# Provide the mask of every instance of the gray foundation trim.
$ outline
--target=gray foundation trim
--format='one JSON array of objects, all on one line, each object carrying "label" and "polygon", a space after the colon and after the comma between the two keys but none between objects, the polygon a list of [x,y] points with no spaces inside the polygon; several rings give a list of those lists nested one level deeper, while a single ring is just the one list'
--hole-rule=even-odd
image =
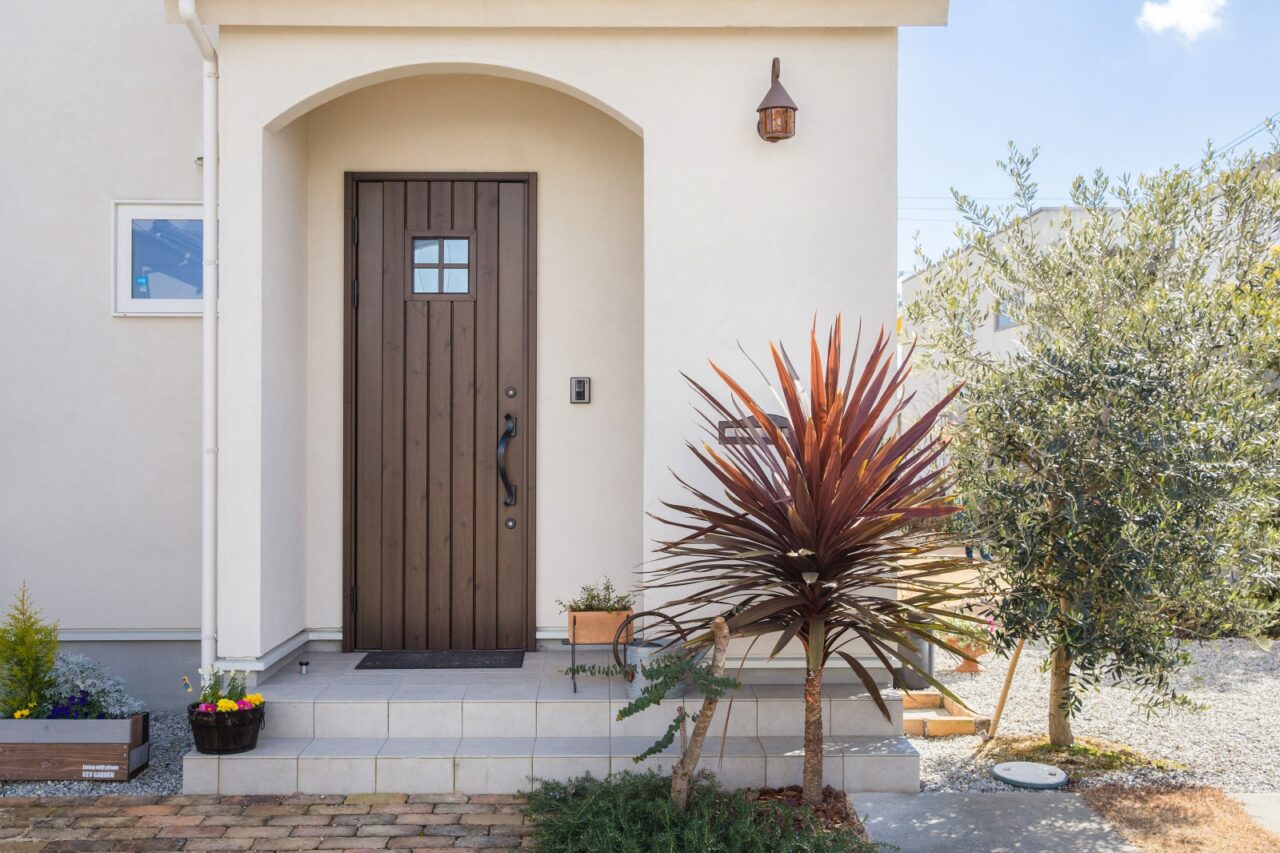
[{"label": "gray foundation trim", "polygon": [[103,665],[111,674],[123,679],[128,692],[144,702],[149,711],[184,711],[192,696],[183,690],[182,677],[187,675],[197,687],[200,647],[199,640],[70,640],[64,631],[60,649],[65,653],[83,655]]},{"label": "gray foundation trim", "polygon": [[195,629],[64,629],[59,631],[59,639],[63,642],[131,641],[200,641],[200,632]]}]

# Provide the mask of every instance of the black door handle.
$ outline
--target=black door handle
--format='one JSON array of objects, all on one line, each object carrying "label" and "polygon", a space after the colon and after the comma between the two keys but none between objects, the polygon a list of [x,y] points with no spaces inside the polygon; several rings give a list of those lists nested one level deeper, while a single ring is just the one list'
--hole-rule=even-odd
[{"label": "black door handle", "polygon": [[500,481],[505,491],[504,506],[509,507],[516,505],[517,501],[516,494],[516,488],[509,480],[506,463],[506,456],[509,440],[516,436],[517,426],[517,420],[515,416],[508,414],[505,417],[506,428],[498,442],[497,449],[497,464]]}]

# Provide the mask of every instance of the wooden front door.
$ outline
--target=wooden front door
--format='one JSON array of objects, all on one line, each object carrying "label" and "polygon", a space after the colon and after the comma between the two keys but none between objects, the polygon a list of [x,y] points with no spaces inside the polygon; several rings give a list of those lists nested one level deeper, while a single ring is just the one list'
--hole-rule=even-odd
[{"label": "wooden front door", "polygon": [[349,174],[348,181],[346,432],[346,596],[344,646],[348,649],[484,649],[533,647],[534,395],[533,378],[534,176],[525,174]]}]

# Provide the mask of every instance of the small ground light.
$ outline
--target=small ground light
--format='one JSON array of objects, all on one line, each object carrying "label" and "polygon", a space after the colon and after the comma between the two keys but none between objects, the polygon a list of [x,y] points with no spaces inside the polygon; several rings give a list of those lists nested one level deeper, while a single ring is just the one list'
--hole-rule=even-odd
[{"label": "small ground light", "polygon": [[299,660],[298,665],[300,674],[305,676],[308,672],[309,668],[309,660]]}]

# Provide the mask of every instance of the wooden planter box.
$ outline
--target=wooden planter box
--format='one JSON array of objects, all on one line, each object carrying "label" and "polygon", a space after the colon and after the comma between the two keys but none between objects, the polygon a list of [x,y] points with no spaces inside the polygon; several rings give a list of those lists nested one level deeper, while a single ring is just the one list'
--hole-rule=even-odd
[{"label": "wooden planter box", "polygon": [[[621,624],[635,612],[631,609],[620,611],[577,611],[568,613],[569,633],[569,643],[574,644],[611,644]],[[624,642],[630,642],[633,635],[633,625],[628,625],[625,635],[620,639]]]},{"label": "wooden planter box", "polygon": [[0,780],[55,781],[74,780],[125,781],[134,777],[149,765],[149,713],[141,713],[125,719],[50,720],[46,719],[0,720]]}]

